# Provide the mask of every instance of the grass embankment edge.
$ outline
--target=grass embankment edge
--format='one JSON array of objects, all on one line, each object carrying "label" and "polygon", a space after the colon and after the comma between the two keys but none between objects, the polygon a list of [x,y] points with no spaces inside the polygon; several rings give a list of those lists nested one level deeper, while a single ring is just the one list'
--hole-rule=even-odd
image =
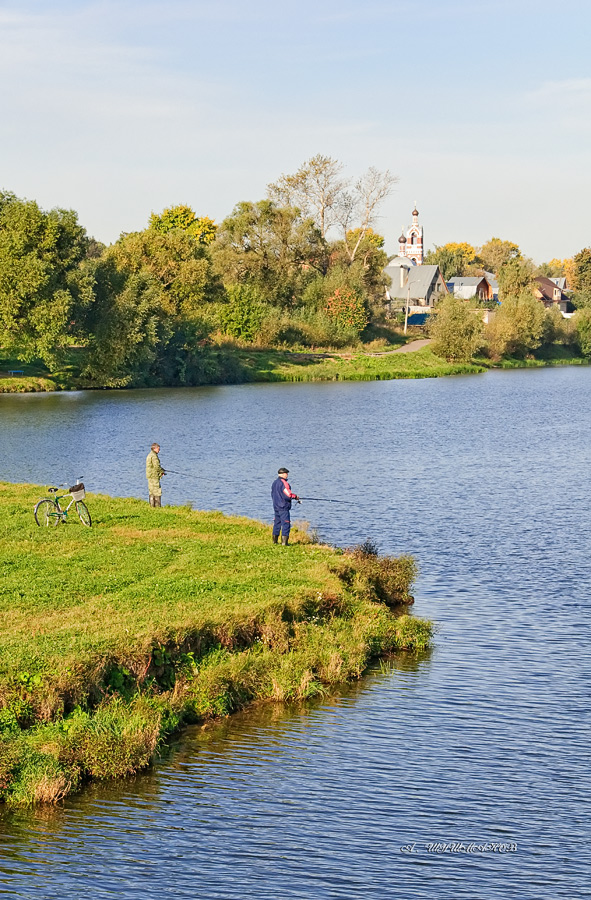
[{"label": "grass embankment edge", "polygon": [[[474,374],[483,372],[488,368],[479,361],[465,362],[449,362],[437,356],[427,347],[407,353],[399,353],[395,350],[377,353],[370,353],[354,350],[347,352],[334,352],[329,350],[303,351],[274,350],[244,347],[220,347],[209,351],[210,364],[191,386],[200,386],[226,384],[337,381],[365,381],[428,378],[462,374]],[[77,374],[74,367],[51,373],[38,363],[23,366],[23,376],[0,378],[0,393],[13,393],[92,389],[103,389],[102,385],[86,381]],[[152,383],[150,379],[126,385],[131,388],[182,386],[177,384]],[[0,361],[0,371],[7,366]]]},{"label": "grass embankment edge", "polygon": [[[394,350],[375,353],[356,350],[336,352],[328,350],[302,351],[275,350],[243,347],[221,347],[210,352],[211,367],[192,386],[257,383],[352,381],[368,381],[429,378],[468,374],[481,374],[492,368],[535,368],[571,365],[589,365],[589,360],[561,345],[554,345],[523,358],[505,358],[500,360],[478,357],[466,362],[449,362],[435,355],[428,346],[404,354]],[[72,366],[61,372],[50,373],[40,363],[23,366],[23,376],[0,378],[0,393],[46,392],[105,388],[81,379]],[[152,383],[148,381],[127,385],[131,388],[182,386],[177,384]],[[0,361],[0,371],[4,367]]]},{"label": "grass embankment edge", "polygon": [[259,701],[304,700],[324,693],[333,685],[358,678],[373,659],[398,651],[416,653],[430,646],[433,625],[408,614],[416,565],[412,558],[390,559],[359,550],[350,552],[312,543],[304,532],[295,533],[295,544],[284,549],[270,544],[268,527],[251,520],[176,507],[151,510],[141,502],[89,495],[88,502],[97,523],[91,530],[74,523],[49,529],[36,528],[31,512],[39,487],[0,484],[0,547],[6,566],[2,587],[2,617],[0,639],[0,798],[11,805],[58,801],[91,779],[120,778],[149,766],[168,736],[184,725],[226,715]]}]

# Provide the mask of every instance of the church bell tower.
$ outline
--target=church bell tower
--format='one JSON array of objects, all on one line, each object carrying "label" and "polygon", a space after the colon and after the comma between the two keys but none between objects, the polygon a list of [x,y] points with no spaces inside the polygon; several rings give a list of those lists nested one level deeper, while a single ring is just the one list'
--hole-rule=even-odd
[{"label": "church bell tower", "polygon": [[399,256],[404,256],[410,260],[414,265],[421,265],[423,261],[424,249],[423,228],[418,222],[419,213],[416,204],[412,213],[412,224],[405,234],[403,229],[402,233],[399,239]]}]

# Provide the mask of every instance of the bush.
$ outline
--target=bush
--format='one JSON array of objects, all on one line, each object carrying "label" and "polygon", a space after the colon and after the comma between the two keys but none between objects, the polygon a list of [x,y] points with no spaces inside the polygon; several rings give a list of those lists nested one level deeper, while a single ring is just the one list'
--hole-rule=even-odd
[{"label": "bush", "polygon": [[443,300],[429,326],[429,333],[433,341],[432,349],[435,354],[443,357],[448,361],[469,361],[483,345],[483,335],[484,327],[481,315],[474,307],[465,301],[452,295]]},{"label": "bush", "polygon": [[281,346],[311,348],[324,347],[338,348],[357,345],[358,341],[358,334],[355,328],[341,325],[323,311],[312,308],[301,307],[290,313],[273,309],[269,310],[259,329],[259,343],[268,346]]},{"label": "bush", "polygon": [[220,321],[223,331],[233,337],[252,342],[257,338],[263,321],[269,309],[262,296],[255,286],[247,284],[234,284],[227,287],[228,304],[222,306],[219,313]]},{"label": "bush", "polygon": [[410,591],[418,573],[418,567],[414,557],[404,556],[398,558],[377,556],[377,547],[373,541],[368,540],[348,553],[352,558],[355,573],[353,586],[358,595],[366,599],[380,601],[391,607],[413,603],[414,599]]},{"label": "bush", "polygon": [[339,326],[353,329],[359,334],[368,323],[370,318],[365,301],[359,293],[348,287],[336,288],[326,301],[325,311],[329,317],[335,321]]},{"label": "bush", "polygon": [[553,305],[551,308],[546,310],[546,315],[544,337],[543,344],[558,344],[569,345],[576,344],[577,340],[575,327],[572,319],[564,317],[557,305]]},{"label": "bush", "polygon": [[573,322],[575,331],[575,341],[582,355],[586,358],[591,358],[591,308],[581,308],[576,311],[571,321]]},{"label": "bush", "polygon": [[487,327],[486,334],[489,353],[493,358],[499,358],[505,355],[522,357],[536,349],[543,343],[547,332],[546,311],[542,303],[535,298],[528,290],[516,296],[510,296],[504,301]]}]

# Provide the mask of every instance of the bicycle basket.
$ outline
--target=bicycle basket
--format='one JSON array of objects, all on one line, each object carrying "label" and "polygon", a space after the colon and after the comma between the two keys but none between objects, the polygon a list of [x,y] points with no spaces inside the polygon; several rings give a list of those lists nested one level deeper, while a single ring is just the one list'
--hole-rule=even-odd
[{"label": "bicycle basket", "polygon": [[72,494],[73,499],[77,502],[83,500],[85,497],[85,487],[83,483],[79,483],[69,488],[69,493]]}]

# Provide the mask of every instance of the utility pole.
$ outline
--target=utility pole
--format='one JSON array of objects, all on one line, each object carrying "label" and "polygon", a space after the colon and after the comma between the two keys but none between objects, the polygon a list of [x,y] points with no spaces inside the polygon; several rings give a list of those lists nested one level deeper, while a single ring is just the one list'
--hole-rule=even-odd
[{"label": "utility pole", "polygon": [[408,319],[410,300],[410,278],[408,282],[407,293],[407,299],[405,311],[405,315],[404,334],[407,335],[407,329]]}]

